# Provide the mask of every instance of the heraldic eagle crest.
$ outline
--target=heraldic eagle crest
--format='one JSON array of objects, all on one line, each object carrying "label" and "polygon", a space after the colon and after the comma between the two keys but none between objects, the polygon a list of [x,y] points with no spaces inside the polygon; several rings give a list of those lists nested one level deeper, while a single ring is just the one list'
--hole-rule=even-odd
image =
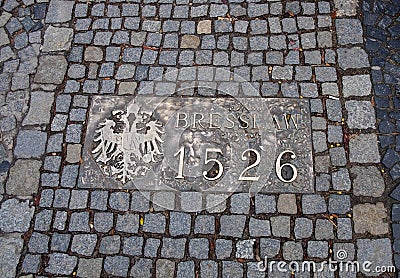
[{"label": "heraldic eagle crest", "polygon": [[95,131],[93,143],[92,153],[96,161],[105,175],[115,178],[124,184],[139,176],[144,176],[153,164],[161,160],[163,155],[161,148],[163,129],[163,124],[159,121],[151,117],[151,115],[141,111],[139,106],[133,101],[128,104],[126,111],[122,110],[116,110],[112,111],[111,116],[100,123]]}]

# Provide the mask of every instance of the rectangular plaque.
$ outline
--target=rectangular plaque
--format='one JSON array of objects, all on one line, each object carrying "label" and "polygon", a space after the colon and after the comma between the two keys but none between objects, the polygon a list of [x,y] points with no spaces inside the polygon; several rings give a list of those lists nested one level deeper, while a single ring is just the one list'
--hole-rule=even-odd
[{"label": "rectangular plaque", "polygon": [[250,98],[142,97],[93,96],[82,157],[83,161],[80,169],[79,186],[87,188],[117,188],[155,191],[166,190],[212,192],[281,192],[308,193],[314,191],[310,109],[308,100],[300,99],[268,98]]}]

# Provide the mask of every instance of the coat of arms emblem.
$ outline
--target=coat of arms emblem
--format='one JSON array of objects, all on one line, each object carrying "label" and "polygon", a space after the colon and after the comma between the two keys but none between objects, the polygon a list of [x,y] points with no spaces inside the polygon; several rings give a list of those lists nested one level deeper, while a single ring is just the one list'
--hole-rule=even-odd
[{"label": "coat of arms emblem", "polygon": [[143,176],[150,170],[152,165],[162,160],[163,154],[161,147],[163,130],[164,126],[159,120],[152,118],[151,114],[141,111],[139,106],[133,100],[125,110],[113,110],[110,117],[101,122],[95,131],[92,148],[92,153],[96,161],[105,175],[115,178],[124,184],[134,179],[139,176]]}]

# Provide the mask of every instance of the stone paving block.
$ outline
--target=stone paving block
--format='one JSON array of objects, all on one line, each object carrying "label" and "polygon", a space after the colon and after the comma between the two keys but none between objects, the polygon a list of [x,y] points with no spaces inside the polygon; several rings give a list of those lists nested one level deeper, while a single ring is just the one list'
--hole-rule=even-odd
[{"label": "stone paving block", "polygon": [[348,170],[343,168],[342,168],[337,171],[332,173],[332,184],[334,189],[336,190],[340,190],[349,191],[351,188],[351,182]]},{"label": "stone paving block", "polygon": [[344,70],[353,68],[363,68],[371,66],[368,60],[368,56],[364,50],[362,48],[358,47],[354,47],[352,48],[341,48],[337,49],[338,57],[338,61],[340,68],[344,69]]},{"label": "stone paving block", "polygon": [[74,232],[74,231],[81,232],[89,232],[90,230],[89,223],[89,214],[86,212],[75,212],[71,214],[69,226],[69,231]]},{"label": "stone paving block", "polygon": [[123,238],[123,253],[132,256],[138,256],[142,255],[143,241],[144,241],[142,237],[132,236],[131,237],[125,238]]},{"label": "stone paving block", "polygon": [[345,106],[348,113],[348,117],[347,122],[349,128],[364,129],[372,128],[375,129],[376,120],[375,116],[375,112],[373,107],[370,101],[357,101],[349,100],[351,101],[346,101]]},{"label": "stone paving block", "polygon": [[303,214],[312,214],[325,213],[327,209],[327,206],[325,201],[323,197],[318,195],[303,195],[302,200],[302,206]]},{"label": "stone paving block", "polygon": [[94,191],[92,192],[91,193],[90,203],[90,207],[91,209],[100,210],[106,210],[107,208],[107,206],[108,192],[104,191]]},{"label": "stone paving block", "polygon": [[199,192],[181,192],[180,201],[181,209],[184,211],[188,212],[201,211],[202,209],[202,194]]},{"label": "stone paving block", "polygon": [[339,214],[344,214],[350,211],[351,210],[350,195],[337,195],[331,194],[329,198],[329,203],[328,210],[330,213]]},{"label": "stone paving block", "polygon": [[144,220],[143,230],[144,232],[157,233],[164,233],[166,224],[166,220],[164,215],[160,213],[152,214],[146,214]]},{"label": "stone paving block", "polygon": [[388,233],[389,226],[386,220],[388,216],[387,211],[383,203],[379,202],[375,204],[366,203],[353,206],[353,211],[354,231],[357,233],[362,233],[369,232],[373,235],[383,235]]},{"label": "stone paving block", "polygon": [[231,256],[232,248],[232,241],[223,239],[217,239],[215,245],[215,253],[217,258],[220,259],[225,259],[230,257]]},{"label": "stone paving block", "polygon": [[139,226],[139,216],[135,214],[128,213],[126,214],[118,215],[117,220],[117,222],[115,228],[118,231],[128,233],[137,233]]},{"label": "stone paving block", "polygon": [[308,241],[307,249],[307,253],[309,257],[318,258],[327,258],[329,251],[328,253],[329,246],[327,241]]},{"label": "stone paving block", "polygon": [[175,267],[175,263],[169,260],[163,259],[158,259],[156,262],[156,278],[172,278],[174,277]]},{"label": "stone paving block", "polygon": [[[39,66],[37,72],[35,76],[34,81],[40,83],[46,83],[61,84],[64,78],[67,68],[67,62],[63,55],[58,55],[46,55],[39,58]],[[51,70],[51,74],[49,74],[49,70]],[[64,2],[69,2],[67,1],[61,1]]]},{"label": "stone paving block", "polygon": [[250,218],[249,225],[249,230],[250,236],[255,237],[265,236],[269,236],[271,235],[271,231],[270,222],[271,221],[258,219],[252,218]]},{"label": "stone paving block", "polygon": [[222,277],[226,278],[229,277],[242,277],[243,275],[243,266],[241,263],[232,261],[222,261]]},{"label": "stone paving block", "polygon": [[241,240],[236,243],[236,258],[243,259],[253,259],[254,257],[254,247],[255,239],[250,239],[248,240]]},{"label": "stone paving block", "polygon": [[88,278],[93,277],[97,277],[101,275],[102,266],[103,260],[102,258],[91,259],[79,258],[79,260],[77,274],[80,277]]},{"label": "stone paving block", "polygon": [[278,255],[278,254],[280,250],[280,241],[276,239],[268,238],[261,238],[260,241],[260,254],[261,258],[266,258],[264,257],[273,258]]},{"label": "stone paving block", "polygon": [[45,269],[46,272],[57,275],[71,275],[72,271],[73,271],[77,264],[77,257],[61,253],[53,253],[49,255],[50,259],[48,265]]},{"label": "stone paving block", "polygon": [[50,230],[50,227],[53,214],[53,211],[49,210],[43,210],[38,213],[36,213],[34,229],[36,230],[34,231],[46,231]]},{"label": "stone paving block", "polygon": [[25,273],[34,273],[38,272],[40,264],[40,255],[38,255],[26,254],[22,266],[22,272]]},{"label": "stone paving block", "polygon": [[[38,158],[45,153],[45,146],[47,138],[47,134],[44,132],[33,130],[20,130],[17,137],[17,140],[14,152],[17,157],[24,158]],[[35,146],[35,148],[31,148],[31,146]]]},{"label": "stone paving block", "polygon": [[74,1],[65,1],[51,0],[50,3],[46,17],[46,23],[60,23],[67,22],[71,20],[72,14],[72,10],[74,5]]},{"label": "stone paving block", "polygon": [[121,256],[116,255],[118,256],[109,256],[105,257],[104,264],[104,268],[105,272],[111,275],[118,276],[127,276],[128,271],[129,267],[129,257]]},{"label": "stone paving block", "polygon": [[292,261],[297,260],[302,260],[303,258],[303,249],[301,243],[296,242],[292,241],[286,241],[283,245],[282,250],[283,248],[283,258],[286,260]]},{"label": "stone paving block", "polygon": [[357,96],[367,96],[371,94],[372,84],[371,86],[370,76],[368,75],[355,75],[353,76],[343,76],[342,80],[343,84],[343,93],[344,97]]},{"label": "stone paving block", "polygon": [[29,228],[30,222],[33,216],[34,207],[30,206],[28,201],[21,202],[16,199],[8,199],[2,203],[0,210],[0,229],[4,232],[26,232]]},{"label": "stone paving block", "polygon": [[283,237],[290,238],[290,217],[288,216],[275,216],[277,217],[272,217],[270,218],[272,234],[273,235],[276,237]]},{"label": "stone paving block", "polygon": [[119,235],[115,235],[113,236],[107,236],[102,238],[100,243],[99,252],[103,254],[106,254],[111,255],[119,253],[120,248],[121,244],[121,239]]},{"label": "stone paving block", "polygon": [[288,214],[296,214],[297,212],[296,195],[292,194],[283,194],[278,197],[277,208],[278,208],[278,212]]},{"label": "stone paving block", "polygon": [[331,222],[329,220],[325,219],[317,219],[315,225],[315,239],[318,240],[324,240],[333,239],[334,237],[333,230],[333,226]]},{"label": "stone paving block", "polygon": [[[195,224],[194,231],[195,234],[214,234],[215,232],[215,218],[214,216],[202,215],[198,215],[195,220]],[[190,223],[189,226],[190,228]]]},{"label": "stone paving block", "polygon": [[49,236],[40,233],[34,232],[31,236],[29,240],[28,246],[29,252],[34,253],[38,253],[40,254],[49,252],[48,251]]},{"label": "stone paving block", "polygon": [[169,227],[169,231],[172,236],[187,235],[190,233],[191,227],[191,218],[190,214],[183,213],[177,212],[171,212],[170,214]]},{"label": "stone paving block", "polygon": [[218,277],[218,263],[214,261],[209,260],[205,260],[200,262],[200,273],[201,277]]},{"label": "stone paving block", "polygon": [[106,233],[110,231],[112,229],[113,225],[113,220],[114,218],[112,213],[107,212],[103,213],[101,212],[99,213],[95,213],[94,216],[94,228],[97,232],[101,232]]},{"label": "stone paving block", "polygon": [[220,219],[220,234],[226,236],[230,236],[240,238],[242,237],[246,219],[246,216],[242,215],[222,215]]},{"label": "stone paving block", "polygon": [[2,255],[0,258],[0,265],[1,263],[0,274],[4,277],[15,277],[16,273],[16,266],[15,262],[18,261],[23,247],[23,240],[20,235],[16,234],[12,234],[6,237],[0,237],[0,244],[2,247]]},{"label": "stone paving block", "polygon": [[364,42],[363,41],[363,30],[361,24],[361,22],[357,19],[352,19],[342,18],[340,19],[336,19],[335,21],[338,43],[342,45],[356,44]]},{"label": "stone paving block", "polygon": [[250,201],[249,194],[243,193],[239,193],[241,194],[235,194],[231,196],[231,212],[237,214],[245,214],[249,213],[250,205]]},{"label": "stone paving block", "polygon": [[[376,266],[392,266],[392,259],[391,244],[390,239],[386,238],[382,238],[380,239],[357,239],[357,251],[358,249],[357,255],[358,261],[361,262],[370,261],[372,264],[369,269],[375,269]],[[370,273],[366,273],[365,271],[361,271],[366,275],[370,275]]]},{"label": "stone paving block", "polygon": [[351,174],[355,177],[353,180],[353,193],[357,196],[366,196],[379,197],[383,194],[385,187],[384,181],[381,173],[377,167],[373,166],[355,166],[350,169]]},{"label": "stone paving block", "polygon": [[114,192],[110,194],[109,203],[110,207],[113,209],[120,211],[128,211],[129,209],[130,202],[129,198],[129,193],[123,192]]},{"label": "stone paving block", "polygon": [[349,158],[350,162],[367,163],[380,163],[380,158],[378,149],[377,138],[375,134],[361,134],[350,139],[349,147],[350,151]]},{"label": "stone paving block", "polygon": [[6,192],[9,194],[23,196],[30,195],[36,193],[38,189],[40,175],[39,171],[41,166],[41,162],[36,160],[17,160],[14,165],[10,168],[9,178],[6,185]]},{"label": "stone paving block", "polygon": [[[181,259],[184,257],[185,249],[186,239],[182,238],[176,239],[168,238],[164,238],[163,241],[161,252],[161,256],[167,258],[176,258]],[[193,248],[189,247],[189,253],[190,251],[192,256],[197,257],[193,251]],[[208,256],[207,254],[206,257]]]},{"label": "stone paving block", "polygon": [[60,230],[60,231],[65,229],[67,218],[67,212],[63,211],[57,211],[56,214],[53,225],[54,230],[55,229]]},{"label": "stone paving block", "polygon": [[227,195],[223,194],[207,194],[206,197],[206,208],[208,212],[213,213],[219,213],[225,211],[226,207],[226,200],[228,197]]},{"label": "stone paving block", "polygon": [[130,276],[135,277],[137,277],[150,278],[153,268],[153,264],[151,260],[150,259],[146,259],[140,258],[140,259],[136,261],[134,265],[132,267],[130,272]]},{"label": "stone paving block", "polygon": [[66,252],[70,243],[71,235],[67,234],[65,234],[53,233],[51,240],[51,250],[54,251]]},{"label": "stone paving block", "polygon": [[157,257],[157,253],[160,245],[161,243],[160,239],[150,238],[146,240],[146,242],[144,250],[144,255],[147,257]]},{"label": "stone paving block", "polygon": [[92,255],[97,242],[97,236],[94,234],[79,234],[73,236],[71,247],[71,251],[78,254],[86,256],[90,256]]},{"label": "stone paving block", "polygon": [[313,231],[313,221],[307,218],[297,218],[295,221],[294,233],[296,238],[297,239],[311,238]]},{"label": "stone paving block", "polygon": [[153,205],[156,211],[157,210],[159,211],[164,210],[173,210],[175,207],[175,195],[173,192],[169,192],[163,191],[162,192],[158,192],[154,193],[153,198]]},{"label": "stone paving block", "polygon": [[23,125],[48,124],[50,121],[50,112],[53,101],[54,94],[49,92],[44,92],[38,91],[36,92],[31,92],[30,106],[27,114],[23,121]]},{"label": "stone paving block", "polygon": [[46,31],[44,37],[44,42],[42,50],[46,52],[62,51],[70,49],[73,33],[73,29],[71,28],[56,28],[52,26],[49,26]]}]

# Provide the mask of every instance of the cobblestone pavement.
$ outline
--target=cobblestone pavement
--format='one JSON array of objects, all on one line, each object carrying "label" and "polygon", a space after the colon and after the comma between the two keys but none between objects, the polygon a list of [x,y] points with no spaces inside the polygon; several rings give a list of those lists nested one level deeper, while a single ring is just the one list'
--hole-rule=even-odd
[{"label": "cobblestone pavement", "polygon": [[[267,255],[269,260],[302,261],[310,260],[321,264],[323,271],[315,274],[295,273],[296,277],[357,277],[355,273],[333,273],[322,262],[340,259],[372,263],[371,269],[395,265],[400,269],[400,206],[394,199],[400,201],[400,154],[399,20],[400,1],[307,1],[181,0],[108,1],[4,0],[0,16],[0,174],[1,180],[0,235],[0,277],[127,277],[293,277],[290,272],[264,273],[257,268]],[[174,207],[174,196],[162,191],[147,196],[136,190],[85,188],[78,181],[90,105],[94,95],[134,95],[138,92],[159,95],[182,89],[186,95],[209,96],[209,92],[190,89],[195,80],[216,82],[235,96],[245,96],[248,91],[233,82],[226,71],[241,76],[257,90],[257,97],[300,98],[310,101],[315,182],[315,193],[260,193],[250,199],[247,193],[236,193],[227,198],[222,194],[208,195],[206,210],[194,213],[182,208],[196,205],[191,197],[181,204],[181,209]],[[143,91],[150,82],[162,76],[167,78],[162,90]],[[380,271],[369,273],[362,269],[361,277],[381,275]],[[178,68],[191,74],[169,74]],[[394,277],[398,274],[387,272],[384,277]]]}]

